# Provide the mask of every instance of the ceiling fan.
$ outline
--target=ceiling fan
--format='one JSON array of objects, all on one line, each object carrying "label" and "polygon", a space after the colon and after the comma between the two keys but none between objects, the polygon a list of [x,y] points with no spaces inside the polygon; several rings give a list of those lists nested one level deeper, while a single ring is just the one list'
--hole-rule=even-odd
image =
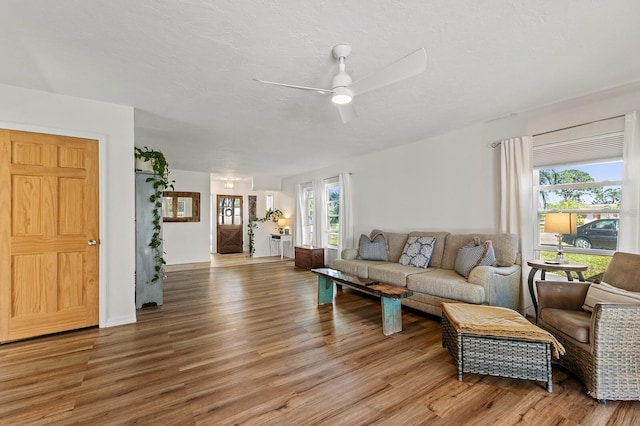
[{"label": "ceiling fan", "polygon": [[337,104],[343,124],[357,117],[352,101],[355,96],[374,90],[417,75],[426,70],[426,49],[421,48],[378,71],[353,82],[351,77],[345,72],[345,60],[352,51],[351,45],[341,44],[333,47],[332,54],[339,62],[339,72],[334,76],[331,89],[325,89],[294,85],[254,79],[256,81],[267,84],[315,92],[326,95],[331,95],[332,103]]}]

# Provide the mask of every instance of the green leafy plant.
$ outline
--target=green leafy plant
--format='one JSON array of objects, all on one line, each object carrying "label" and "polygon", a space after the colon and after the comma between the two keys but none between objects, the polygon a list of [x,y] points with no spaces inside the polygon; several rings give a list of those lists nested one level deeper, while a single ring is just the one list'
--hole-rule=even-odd
[{"label": "green leafy plant", "polygon": [[268,221],[272,221],[277,223],[278,219],[282,218],[284,216],[283,212],[279,209],[268,209],[264,217],[262,218],[257,218],[249,221],[248,226],[249,248],[250,257],[254,257],[253,256],[255,252],[254,237],[255,237],[254,232],[258,225],[258,223],[263,223]]},{"label": "green leafy plant", "polygon": [[162,246],[163,240],[161,236],[162,218],[161,214],[162,208],[163,192],[168,188],[174,189],[173,185],[174,181],[169,180],[169,166],[167,160],[162,152],[150,149],[146,146],[142,148],[135,147],[134,152],[135,158],[151,162],[154,174],[146,179],[146,182],[153,182],[154,191],[148,200],[154,205],[153,216],[153,233],[148,245],[153,251],[155,264],[154,267],[154,274],[151,280],[150,284],[156,283],[159,279],[164,277],[164,266],[166,263]]}]

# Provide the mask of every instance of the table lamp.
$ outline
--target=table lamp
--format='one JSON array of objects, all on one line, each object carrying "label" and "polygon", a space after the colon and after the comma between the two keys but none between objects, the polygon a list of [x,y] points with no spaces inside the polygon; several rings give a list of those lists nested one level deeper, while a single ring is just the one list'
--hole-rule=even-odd
[{"label": "table lamp", "polygon": [[288,222],[286,218],[279,218],[277,221],[277,225],[279,229],[279,233],[282,234],[284,233],[283,228],[287,226]]},{"label": "table lamp", "polygon": [[558,241],[557,255],[553,262],[563,264],[567,263],[564,257],[562,244],[563,234],[576,234],[577,213],[547,213],[545,216],[544,232],[555,233]]}]

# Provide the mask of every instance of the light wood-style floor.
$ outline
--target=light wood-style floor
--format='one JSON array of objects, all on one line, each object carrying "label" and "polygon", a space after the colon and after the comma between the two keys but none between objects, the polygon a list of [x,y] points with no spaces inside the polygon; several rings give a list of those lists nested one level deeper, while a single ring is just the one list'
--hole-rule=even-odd
[{"label": "light wood-style floor", "polygon": [[2,345],[0,349],[0,424],[157,425],[415,425],[514,425],[627,425],[640,424],[640,402],[609,402],[602,406],[588,396],[581,384],[559,368],[554,368],[554,393],[547,393],[543,383],[468,374],[458,383],[452,357],[441,347],[441,324],[437,319],[411,311],[403,311],[403,331],[386,338],[382,333],[379,301],[346,289],[336,297],[333,305],[318,307],[316,277],[308,271],[294,268],[291,260],[285,261],[170,272],[166,281],[164,306],[141,309],[136,324],[102,329],[88,329]]},{"label": "light wood-style floor", "polygon": [[260,264],[265,263],[278,262],[282,260],[279,256],[274,256],[254,258],[251,257],[247,251],[243,253],[220,254],[216,253],[210,255],[210,262],[204,262],[183,264],[169,265],[165,265],[165,272],[172,272],[193,269],[201,269],[205,268],[235,266],[249,264]]}]

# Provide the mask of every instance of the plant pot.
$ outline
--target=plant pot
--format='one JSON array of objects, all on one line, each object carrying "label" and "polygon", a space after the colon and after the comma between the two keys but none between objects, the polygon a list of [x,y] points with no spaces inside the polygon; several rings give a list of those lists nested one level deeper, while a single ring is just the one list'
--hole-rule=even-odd
[{"label": "plant pot", "polygon": [[151,161],[152,160],[147,160],[139,158],[135,158],[135,170],[153,172],[153,165]]}]

